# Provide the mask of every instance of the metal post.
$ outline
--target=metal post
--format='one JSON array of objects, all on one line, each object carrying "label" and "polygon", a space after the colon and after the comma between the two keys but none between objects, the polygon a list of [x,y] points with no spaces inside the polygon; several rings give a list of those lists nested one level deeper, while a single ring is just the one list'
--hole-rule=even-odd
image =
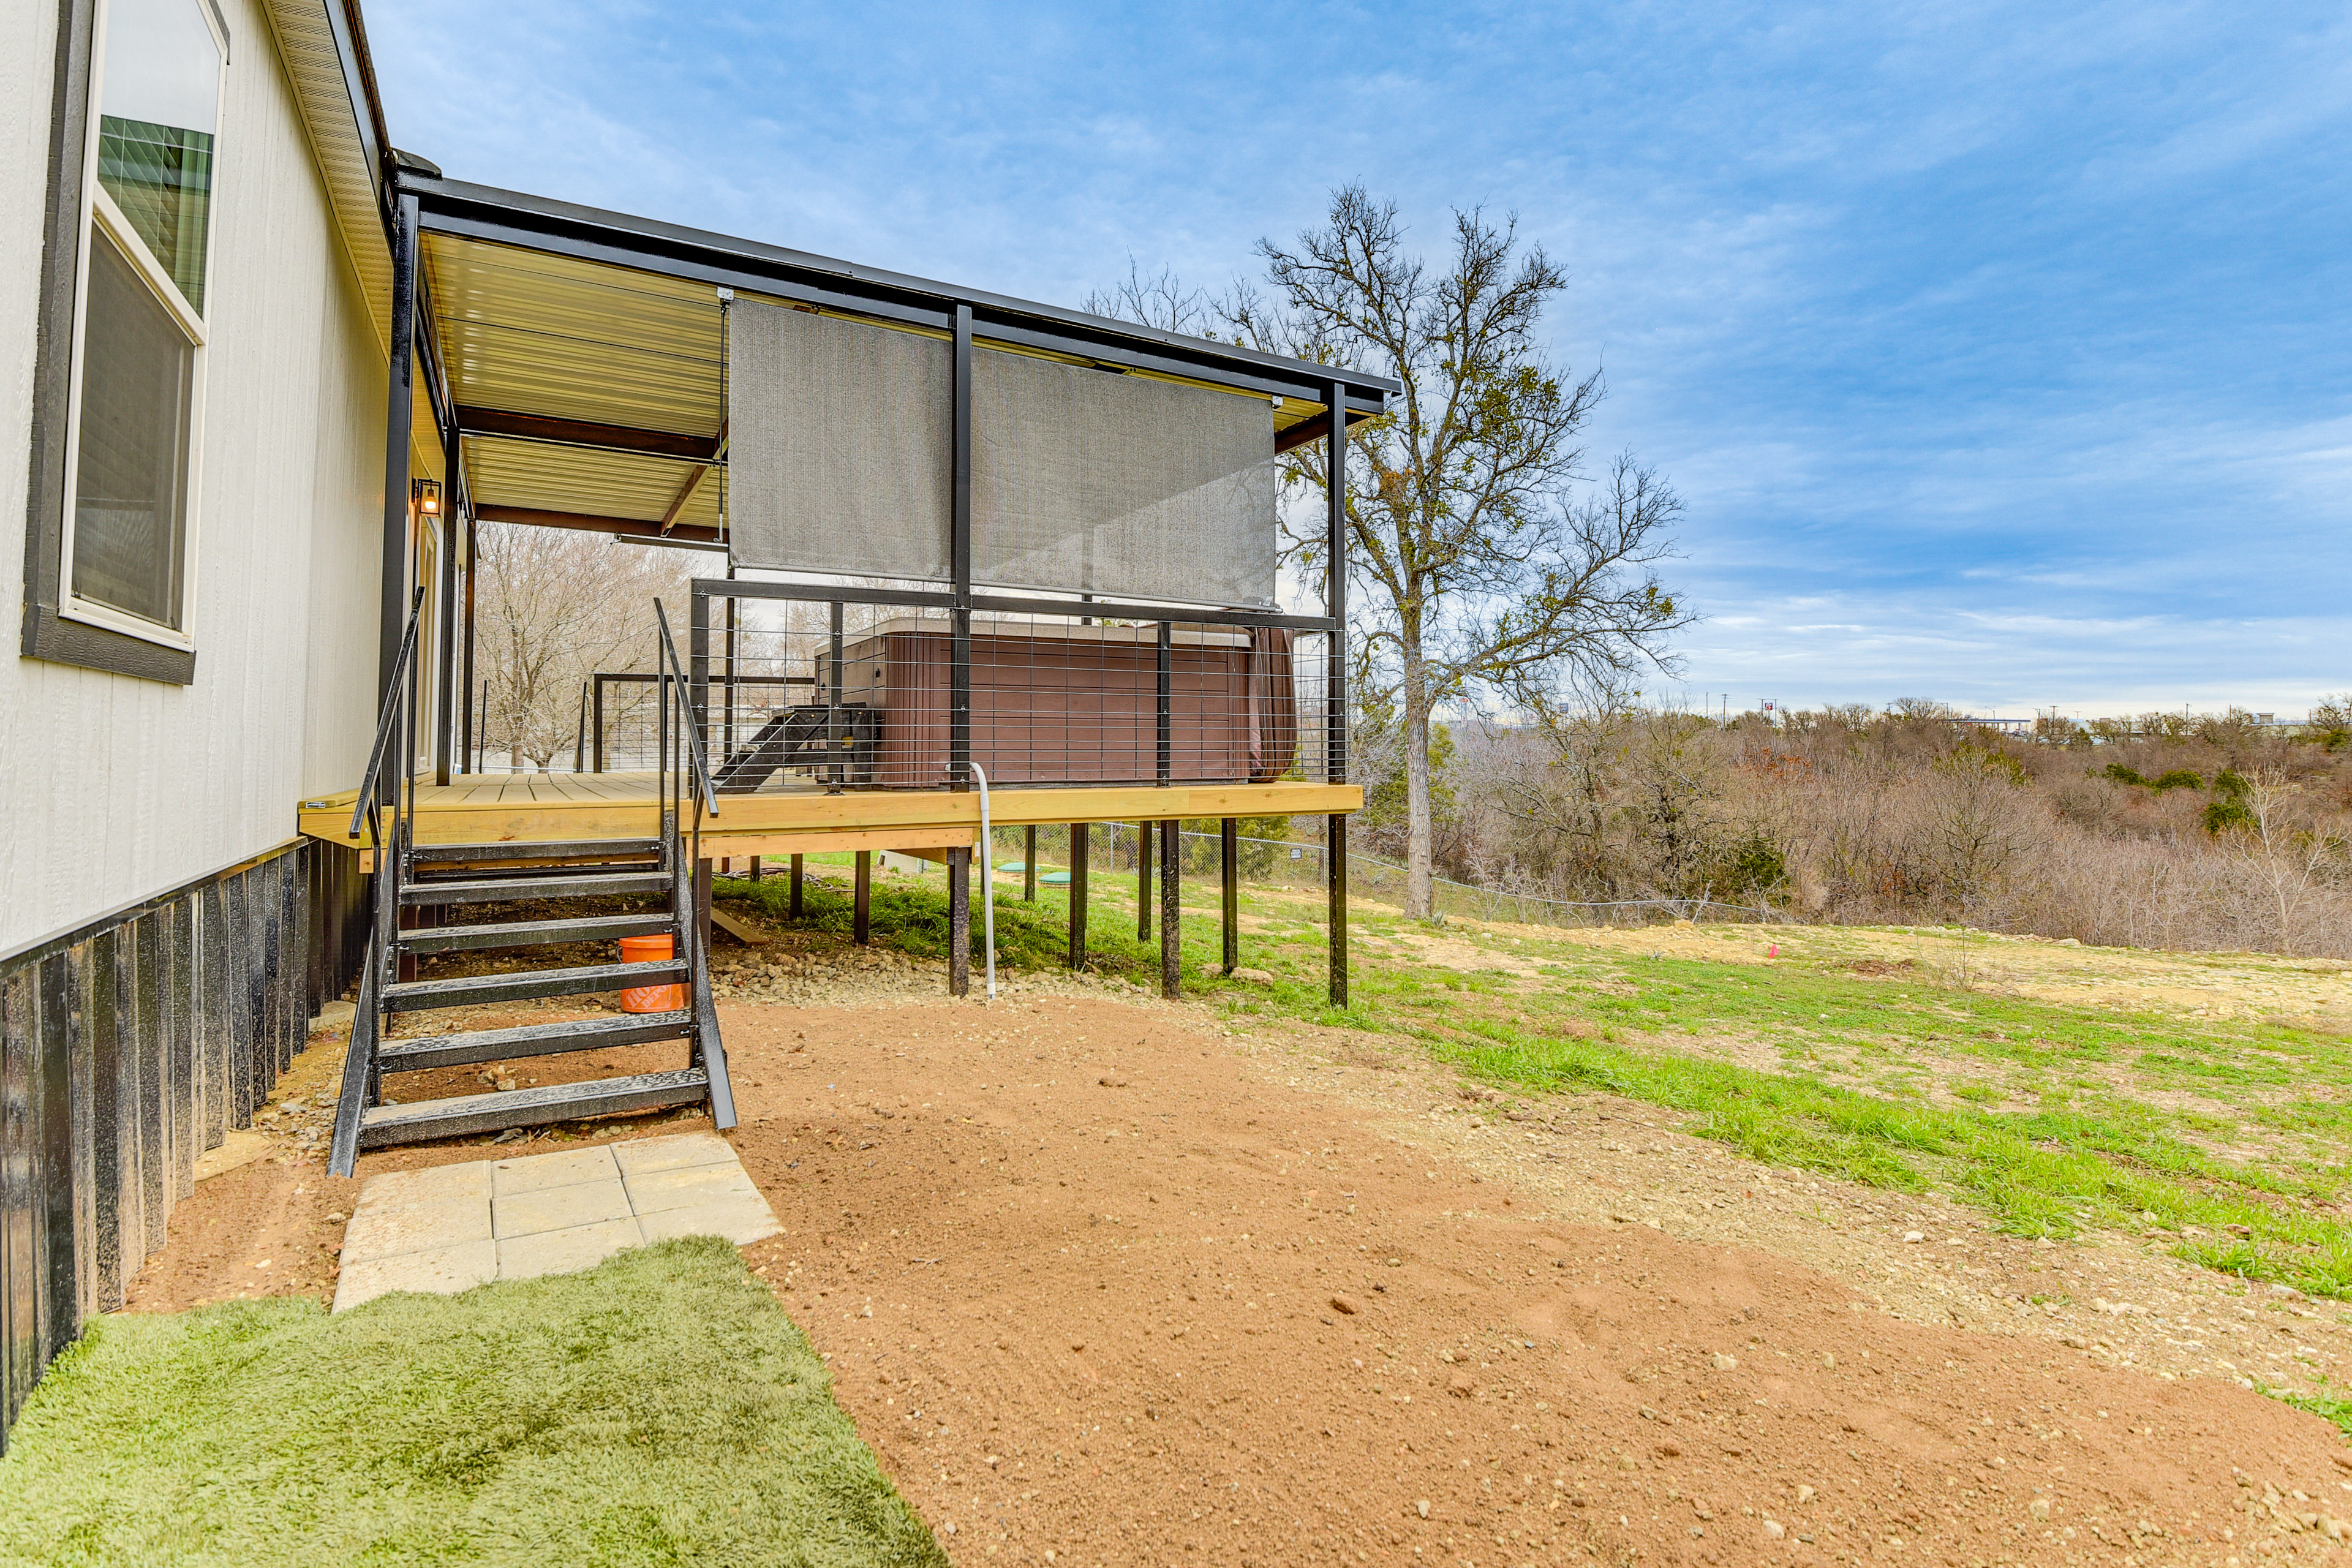
[{"label": "metal post", "polygon": [[[735,747],[737,698],[738,692],[739,601],[730,595],[726,603],[723,646],[726,676],[725,679],[722,740],[719,754],[722,759],[732,755]],[[730,555],[726,576],[731,581],[735,574],[735,566]]]},{"label": "metal post", "polygon": [[589,712],[593,681],[583,682],[576,725],[574,765],[575,774],[585,770]]},{"label": "metal post", "polygon": [[[1329,430],[1327,469],[1327,615],[1332,623],[1326,682],[1326,778],[1328,784],[1344,784],[1348,773],[1348,714],[1346,696],[1347,615],[1346,384],[1336,380],[1329,384]],[[1348,1005],[1347,891],[1347,815],[1334,812],[1327,817],[1326,868],[1328,889],[1329,998],[1334,1007]]]},{"label": "metal post", "polygon": [[1222,922],[1223,931],[1222,963],[1224,973],[1230,976],[1238,965],[1238,825],[1236,819],[1227,816],[1221,821]]},{"label": "metal post", "polygon": [[870,906],[872,852],[868,850],[857,850],[855,857],[853,921],[854,942],[858,945],[868,945],[870,942]]},{"label": "metal post", "polygon": [[970,889],[971,850],[968,847],[949,849],[947,866],[950,910],[949,960],[950,994],[959,997],[967,995],[970,988]]},{"label": "metal post", "polygon": [[[409,460],[413,422],[414,360],[418,245],[419,202],[415,195],[403,195],[397,198],[393,240],[393,282],[388,371],[380,604],[379,706],[393,700],[395,669],[408,611],[407,576],[409,553],[410,479]],[[413,771],[413,756],[404,761],[404,772]]]},{"label": "metal post", "polygon": [[1160,884],[1161,904],[1161,981],[1163,998],[1176,1000],[1181,993],[1181,910],[1180,906],[1181,844],[1181,821],[1171,818],[1161,825]]},{"label": "metal post", "polygon": [[1158,624],[1156,661],[1157,674],[1156,698],[1157,785],[1165,789],[1171,784],[1172,757],[1172,723],[1171,702],[1172,679],[1172,626],[1163,621]]},{"label": "metal post", "polygon": [[478,523],[469,514],[465,524],[465,584],[462,685],[466,700],[464,714],[461,755],[467,771],[478,771],[473,761],[476,754],[477,710],[475,705],[476,603]]},{"label": "metal post", "polygon": [[478,738],[478,747],[476,762],[476,771],[480,773],[486,764],[488,736],[488,682],[486,679],[480,685],[480,710],[482,721]]},{"label": "metal post", "polygon": [[592,705],[593,747],[593,771],[600,773],[606,770],[606,756],[604,692],[607,684],[600,671],[592,680],[593,693]]},{"label": "metal post", "polygon": [[1136,868],[1138,879],[1138,916],[1137,939],[1139,942],[1150,940],[1152,923],[1151,906],[1153,844],[1154,831],[1151,823],[1139,821],[1137,827]]},{"label": "metal post", "polygon": [[708,952],[712,926],[713,860],[704,857],[695,863],[695,911],[697,925],[697,940],[702,952]]},{"label": "metal post", "polygon": [[845,761],[841,760],[842,740],[842,687],[845,671],[845,607],[843,602],[835,600],[830,605],[830,664],[827,689],[826,748],[829,764],[824,773],[830,794],[841,794],[850,772]]},{"label": "metal post", "polygon": [[971,612],[972,552],[972,314],[970,305],[960,303],[954,308],[951,376],[951,563],[953,597],[950,710],[950,769],[951,787],[960,792],[971,788]]},{"label": "metal post", "polygon": [[453,752],[456,744],[457,710],[457,559],[460,535],[455,510],[458,490],[456,469],[459,440],[454,426],[445,437],[445,482],[439,527],[441,544],[437,592],[440,600],[436,653],[434,744],[436,784],[448,785],[454,770]]},{"label": "metal post", "polygon": [[1036,898],[1037,878],[1036,865],[1038,828],[1034,824],[1024,828],[1024,901],[1034,903]]},{"label": "metal post", "polygon": [[[703,735],[709,732],[709,697],[711,633],[709,595],[698,589],[691,595],[687,698],[693,734]],[[681,757],[690,754],[690,748],[683,748]]]},{"label": "metal post", "polygon": [[1087,964],[1088,850],[1090,825],[1081,823],[1070,824],[1068,963],[1072,969],[1083,969]]},{"label": "metal post", "polygon": [[789,911],[791,918],[799,919],[803,915],[803,900],[804,874],[803,855],[796,853],[790,856],[789,888],[790,900]]}]

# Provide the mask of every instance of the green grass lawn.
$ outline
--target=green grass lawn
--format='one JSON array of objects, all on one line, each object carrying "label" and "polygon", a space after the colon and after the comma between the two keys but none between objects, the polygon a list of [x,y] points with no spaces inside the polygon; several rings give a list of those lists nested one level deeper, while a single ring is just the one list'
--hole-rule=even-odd
[{"label": "green grass lawn", "polygon": [[[1356,904],[1349,1008],[1329,1007],[1320,899],[1304,890],[1244,885],[1243,963],[1272,973],[1271,985],[1203,975],[1220,954],[1214,874],[1193,871],[1183,885],[1186,991],[1234,1014],[1291,1017],[1409,1037],[1475,1079],[1527,1092],[1610,1091],[1685,1112],[1687,1129],[1769,1163],[1819,1170],[1883,1187],[1943,1193],[1980,1206],[2013,1234],[2065,1236],[2091,1227],[2153,1234],[2187,1259],[2252,1279],[2282,1281],[2322,1296],[2352,1297],[2352,1233],[2339,1215],[2352,1143],[2352,1040],[2288,1025],[2056,1005],[1961,982],[1931,970],[1858,974],[1833,931],[1805,931],[1807,955],[1767,965],[1606,949],[1562,936],[1507,939],[1456,923],[1447,934],[1494,957],[1492,966],[1426,963],[1396,938],[1414,928],[1386,906]],[[1136,941],[1133,871],[1097,868],[1091,883],[1089,948],[1095,971],[1156,988],[1160,945]],[[999,960],[1013,968],[1056,966],[1066,950],[1067,895],[1053,888],[1023,903],[1017,876],[996,879]],[[877,879],[873,909],[877,939],[934,958],[946,951],[944,878]],[[848,932],[846,882],[811,878],[806,920],[821,930]],[[784,883],[721,882],[719,893],[782,916]]]},{"label": "green grass lawn", "polygon": [[457,1298],[392,1295],[333,1317],[307,1299],[230,1303],[176,1315],[103,1317],[48,1371],[15,1430],[0,1474],[0,1562],[48,1564],[643,1564],[940,1565],[948,1561],[831,1398],[829,1374],[771,1295],[723,1240],[696,1238],[631,1250],[586,1273],[481,1287]]}]

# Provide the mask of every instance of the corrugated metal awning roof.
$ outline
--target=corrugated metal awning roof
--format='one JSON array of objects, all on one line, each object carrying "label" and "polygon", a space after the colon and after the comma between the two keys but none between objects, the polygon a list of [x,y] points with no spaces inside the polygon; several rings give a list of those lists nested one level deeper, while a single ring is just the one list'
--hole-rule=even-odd
[{"label": "corrugated metal awning roof", "polygon": [[1318,387],[1335,374],[1348,381],[1351,420],[1378,409],[1392,381],[843,264],[759,244],[476,186],[403,169],[398,188],[422,200],[421,254],[431,321],[463,436],[467,488],[483,517],[633,532],[667,531],[707,539],[719,524],[719,483],[698,477],[723,461],[726,412],[723,298],[730,293],[931,336],[945,336],[946,311],[961,301],[974,309],[974,342],[986,346],[1265,399],[1279,445],[1321,430],[1328,408]]}]

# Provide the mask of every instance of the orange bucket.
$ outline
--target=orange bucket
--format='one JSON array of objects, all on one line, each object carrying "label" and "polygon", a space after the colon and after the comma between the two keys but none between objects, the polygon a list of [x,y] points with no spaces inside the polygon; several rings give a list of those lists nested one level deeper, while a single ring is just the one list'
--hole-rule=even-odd
[{"label": "orange bucket", "polygon": [[[620,1009],[625,1013],[643,1014],[686,1010],[686,986],[673,984],[626,988],[621,994]],[[623,963],[657,962],[669,960],[674,954],[674,936],[667,934],[619,938],[620,955]]]}]

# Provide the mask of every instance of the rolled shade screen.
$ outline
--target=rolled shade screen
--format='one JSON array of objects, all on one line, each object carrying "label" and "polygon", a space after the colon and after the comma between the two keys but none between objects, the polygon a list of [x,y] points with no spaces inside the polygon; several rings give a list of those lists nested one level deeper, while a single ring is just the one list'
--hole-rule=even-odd
[{"label": "rolled shade screen", "polygon": [[1082,591],[1179,603],[1269,607],[1275,604],[1276,534],[1273,411],[1269,400],[980,348],[974,357],[974,578],[996,585]]},{"label": "rolled shade screen", "polygon": [[[1276,605],[1276,479],[1269,400],[976,347],[973,368],[973,579],[978,584],[1082,592],[1179,603],[1265,607]],[[730,316],[728,514],[731,556],[739,566],[942,581],[950,577],[950,346],[937,338],[740,300]]]},{"label": "rolled shade screen", "polygon": [[742,566],[933,580],[950,577],[950,346],[940,339],[739,299],[730,309],[728,511],[731,559]]}]

